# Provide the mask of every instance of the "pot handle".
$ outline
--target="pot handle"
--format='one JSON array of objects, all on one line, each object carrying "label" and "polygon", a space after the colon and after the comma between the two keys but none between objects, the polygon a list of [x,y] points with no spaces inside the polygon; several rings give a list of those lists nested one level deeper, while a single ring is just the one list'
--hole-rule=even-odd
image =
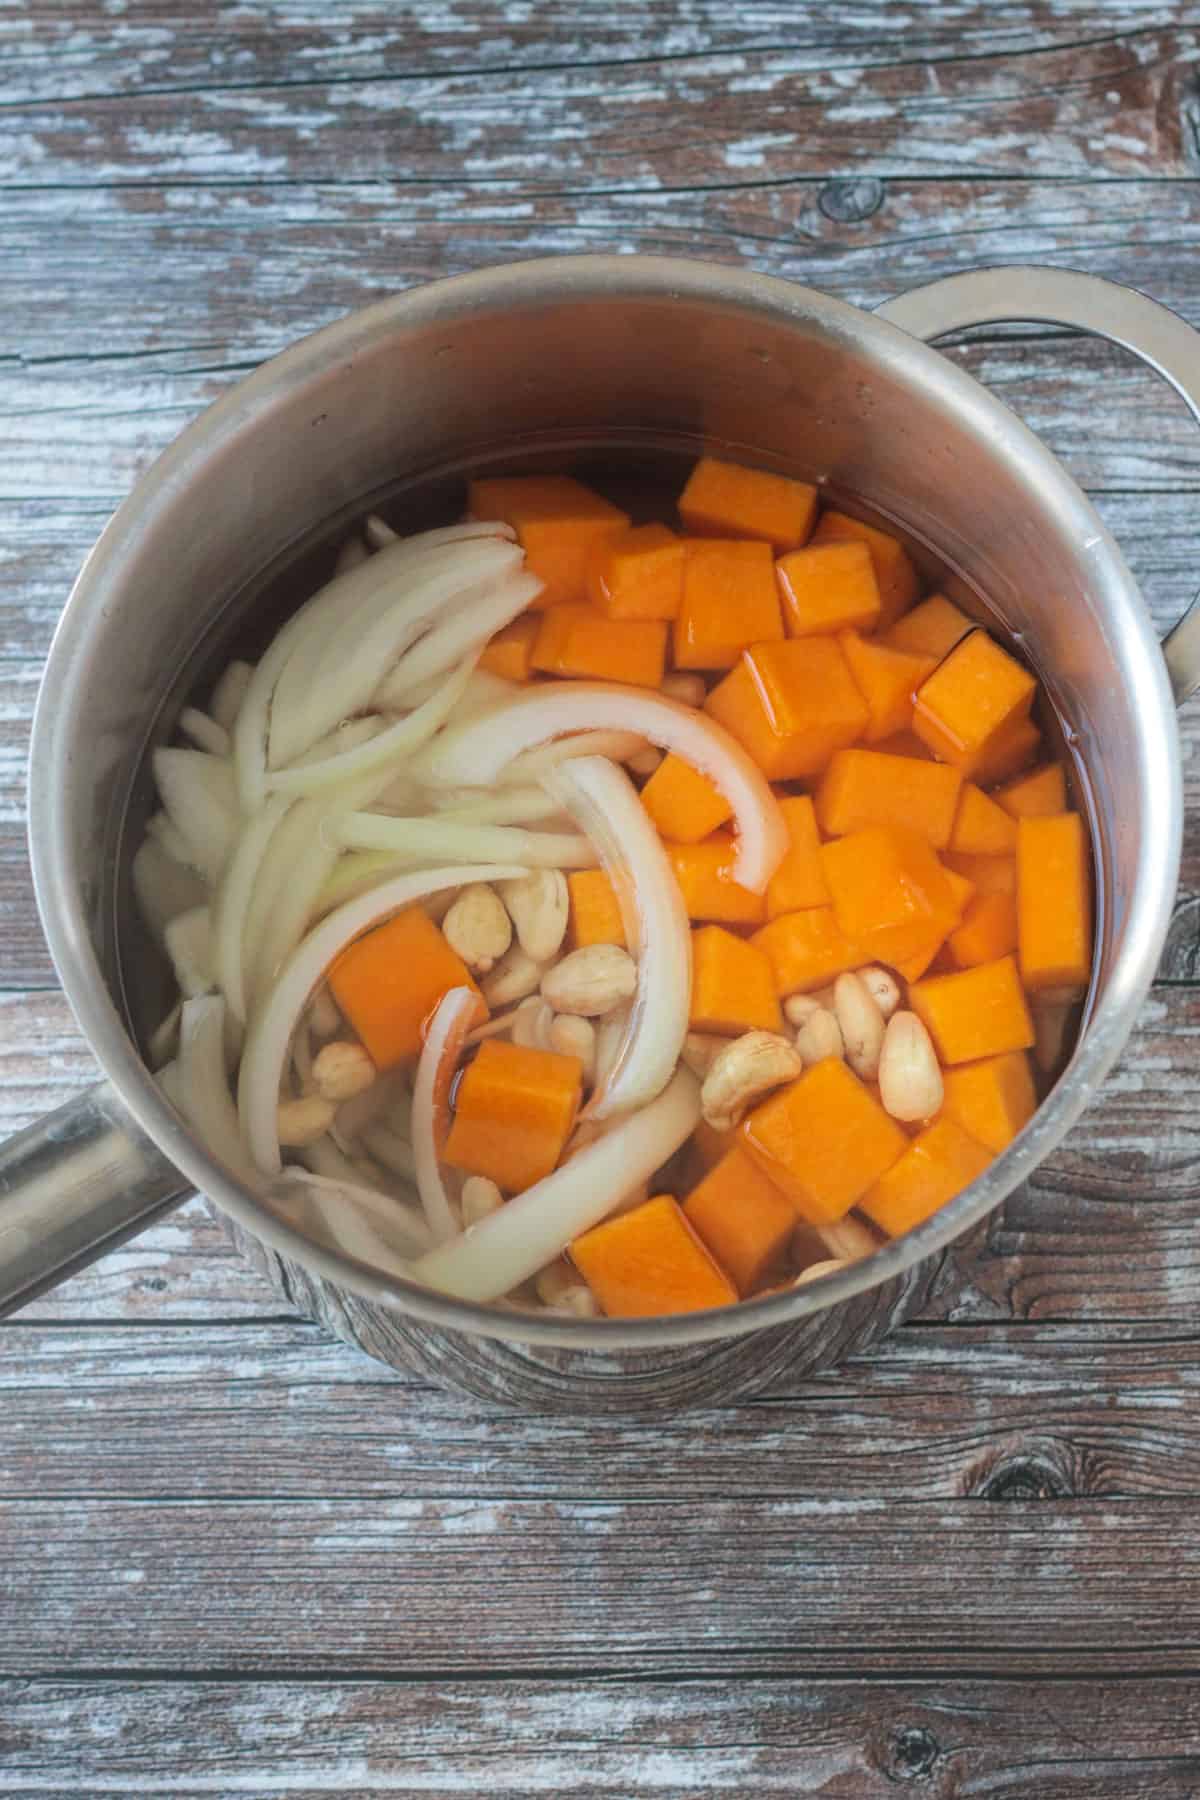
[{"label": "pot handle", "polygon": [[[1111,340],[1134,353],[1171,384],[1200,424],[1200,334],[1177,314],[1133,288],[1082,272],[1037,265],[991,267],[953,275],[906,292],[876,309],[877,315],[925,342],[971,327],[1002,322],[1035,322],[1067,326]],[[1200,598],[1198,594],[1186,613],[1165,638],[1163,649],[1177,705],[1182,705],[1200,685]]]},{"label": "pot handle", "polygon": [[132,1120],[113,1090],[102,1082],[0,1145],[0,1318],[12,1312],[133,1235],[191,1191],[190,1185]]}]

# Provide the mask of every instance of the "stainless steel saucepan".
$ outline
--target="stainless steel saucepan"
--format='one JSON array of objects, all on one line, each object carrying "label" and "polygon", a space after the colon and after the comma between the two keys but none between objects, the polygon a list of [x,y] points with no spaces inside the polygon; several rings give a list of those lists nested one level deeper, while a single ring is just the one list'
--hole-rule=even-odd
[{"label": "stainless steel saucepan", "polygon": [[[1161,651],[1135,583],[1108,531],[1060,464],[1009,411],[926,342],[967,325],[1004,320],[1052,321],[1108,336],[1141,355],[1172,383],[1200,419],[1200,335],[1142,294],[1085,275],[1042,268],[998,268],[952,277],[868,313],[799,285],[705,264],[631,256],[536,261],[444,281],[378,304],[304,340],[239,384],[178,438],[121,506],[84,565],[53,644],[35,720],[31,765],[31,855],[42,920],[63,987],[101,1066],[101,1084],[0,1148],[0,1311],[17,1308],[197,1189],[212,1198],[242,1245],[294,1302],[382,1359],[444,1378],[487,1398],[585,1411],[720,1400],[827,1365],[876,1338],[923,1303],[946,1245],[972,1231],[1061,1142],[1120,1053],[1154,974],[1175,898],[1181,834],[1181,778],[1174,706],[1199,680],[1200,619],[1195,606]],[[240,1186],[183,1125],[150,1076],[129,1023],[155,971],[129,907],[128,862],[145,793],[145,751],[168,733],[190,675],[254,629],[265,573],[396,485],[548,452],[563,460],[599,446],[717,452],[829,482],[894,518],[982,593],[1040,671],[1077,759],[1093,827],[1100,891],[1096,972],[1085,1027],[1069,1067],[1026,1130],[968,1191],[906,1238],[826,1282],[699,1318],[631,1322],[528,1318],[441,1298],[338,1251]]]}]

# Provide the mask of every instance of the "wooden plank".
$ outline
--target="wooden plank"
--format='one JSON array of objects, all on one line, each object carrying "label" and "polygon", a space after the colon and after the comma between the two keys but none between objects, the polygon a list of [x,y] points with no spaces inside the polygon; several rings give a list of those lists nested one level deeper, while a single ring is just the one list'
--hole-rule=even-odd
[{"label": "wooden plank", "polygon": [[1031,56],[1021,49],[914,59],[904,34],[893,31],[866,57],[777,48],[692,57],[510,68],[502,81],[474,71],[309,81],[244,86],[220,69],[181,95],[154,90],[33,100],[0,111],[0,166],[5,187],[304,181],[308,180],[438,182],[456,165],[510,193],[649,187],[709,187],[819,175],[1028,175],[1031,140],[1053,144],[1054,174],[1082,178],[1179,177],[1194,173],[1193,146],[1185,126],[1186,68],[1197,57],[1197,31],[1181,24],[1117,34],[1091,32]]},{"label": "wooden plank", "polygon": [[837,1800],[891,1800],[898,1784],[913,1783],[932,1796],[1014,1793],[1046,1800],[1193,1800],[1200,1777],[1200,1716],[1194,1683],[1183,1680],[875,1682],[801,1678],[637,1680],[617,1677],[602,1681],[502,1680],[480,1684],[450,1680],[285,1683],[217,1680],[181,1684],[130,1679],[40,1679],[0,1684],[4,1754],[0,1795],[88,1792],[89,1799],[281,1792],[290,1800],[322,1800],[325,1795],[429,1794],[515,1800],[546,1794],[582,1800],[650,1800],[664,1795],[784,1796],[821,1793]]},{"label": "wooden plank", "polygon": [[959,1498],[1046,1495],[1057,1501],[1188,1500],[1200,1479],[1200,1344],[1191,1310],[1178,1309],[1174,1324],[930,1325],[904,1328],[891,1341],[829,1375],[779,1385],[749,1405],[679,1418],[606,1423],[602,1461],[595,1464],[596,1422],[550,1414],[495,1419],[468,1401],[383,1369],[300,1322],[218,1321],[216,1300],[193,1324],[51,1328],[13,1320],[4,1328],[0,1378],[6,1452],[0,1466],[0,1503],[84,1500],[298,1503],[321,1495],[359,1502],[403,1497],[435,1509],[454,1495],[503,1504],[573,1495],[608,1505],[658,1505],[685,1491],[696,1506],[715,1498],[752,1507],[837,1497],[840,1504],[939,1506]]}]

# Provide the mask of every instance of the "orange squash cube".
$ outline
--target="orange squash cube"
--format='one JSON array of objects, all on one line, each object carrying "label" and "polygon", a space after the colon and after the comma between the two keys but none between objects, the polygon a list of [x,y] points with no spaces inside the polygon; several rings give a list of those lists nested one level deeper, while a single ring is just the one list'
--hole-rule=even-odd
[{"label": "orange squash cube", "polygon": [[941,758],[963,769],[965,775],[973,775],[994,748],[999,733],[1027,717],[1036,691],[1036,679],[981,629],[964,638],[916,691],[913,730]]},{"label": "orange squash cube", "polygon": [[696,463],[677,505],[680,518],[687,530],[701,536],[762,539],[779,551],[789,550],[806,542],[816,517],[817,488],[807,483],[705,456]]},{"label": "orange squash cube", "polygon": [[948,847],[955,853],[969,855],[1011,855],[1015,852],[1016,830],[1013,819],[974,783],[966,782],[963,786]]},{"label": "orange squash cube", "polygon": [[596,868],[568,872],[566,876],[569,902],[568,933],[571,949],[584,948],[594,944],[611,944],[626,947],[626,940],[620,903],[612,881],[604,870]]},{"label": "orange squash cube", "polygon": [[795,1207],[747,1152],[734,1146],[683,1201],[684,1216],[743,1297],[760,1290],[787,1272],[790,1248],[797,1224]]},{"label": "orange squash cube", "polygon": [[756,932],[751,942],[768,958],[778,993],[784,997],[823,986],[842,973],[860,966],[871,958],[839,928],[832,905],[812,907],[781,915]]},{"label": "orange squash cube", "polygon": [[869,1218],[892,1237],[898,1237],[932,1215],[967,1186],[993,1161],[990,1152],[951,1118],[943,1115],[913,1139],[904,1153],[858,1202]]},{"label": "orange squash cube", "polygon": [[909,1005],[927,1027],[942,1063],[954,1065],[1033,1046],[1034,1030],[1014,957],[1010,955],[958,973],[930,977],[910,987]]},{"label": "orange squash cube", "polygon": [[569,1255],[606,1317],[664,1316],[729,1305],[739,1298],[735,1289],[688,1223],[675,1198],[661,1194],[598,1225],[571,1242]]},{"label": "orange squash cube", "polygon": [[766,889],[766,917],[773,919],[790,912],[829,904],[830,897],[820,856],[821,843],[812,799],[809,795],[794,796],[782,795],[778,802],[789,834],[789,848]]},{"label": "orange squash cube", "polygon": [[668,627],[664,621],[624,619],[613,620],[586,604],[562,604],[544,611],[532,656],[533,668],[562,677],[606,680],[638,686],[660,687],[665,666]]},{"label": "orange squash cube", "polygon": [[673,656],[675,667],[685,670],[731,669],[746,646],[784,637],[771,548],[762,542],[695,539],[686,544],[682,600],[674,623]]},{"label": "orange squash cube", "polygon": [[692,980],[690,1026],[693,1031],[723,1035],[738,1035],[752,1029],[781,1030],[781,1013],[770,961],[761,949],[716,925],[705,925],[692,932]]},{"label": "orange squash cube", "polygon": [[868,1089],[840,1059],[830,1057],[812,1066],[797,1080],[758,1106],[740,1126],[744,1146],[792,1201],[802,1219],[811,1224],[829,1224],[843,1217],[903,1153],[909,1140]]},{"label": "orange squash cube", "polygon": [[881,601],[868,546],[858,542],[812,545],[781,557],[776,567],[786,629],[790,636],[830,635],[849,628],[870,631],[878,624]]},{"label": "orange squash cube", "polygon": [[728,925],[761,925],[766,917],[766,903],[763,895],[753,893],[736,882],[733,871],[737,851],[733,837],[729,832],[719,832],[700,844],[665,845],[666,854],[681,891],[690,919]]},{"label": "orange squash cube", "polygon": [[941,1116],[954,1119],[969,1135],[997,1155],[1005,1148],[1034,1114],[1038,1102],[1027,1052],[1019,1050],[947,1070],[944,1075],[945,1097]]},{"label": "orange squash cube", "polygon": [[686,844],[699,843],[730,818],[733,809],[709,778],[672,752],[665,757],[641,790],[642,803],[662,838],[675,843]]},{"label": "orange squash cube", "polygon": [[870,825],[897,825],[918,833],[932,848],[941,849],[949,841],[962,785],[961,772],[948,765],[858,748],[840,750],[832,757],[816,791],[815,806],[818,825],[828,836],[843,836]]},{"label": "orange squash cube", "polygon": [[1014,721],[998,733],[991,747],[978,763],[973,772],[976,780],[982,786],[987,787],[1006,780],[1028,765],[1038,753],[1042,735],[1032,718],[1026,717]]},{"label": "orange squash cube", "polygon": [[[359,938],[341,952],[329,969],[328,980],[336,1003],[381,1071],[420,1053],[426,1023],[442,997],[453,988],[464,986],[480,992],[466,967],[422,908],[413,906]],[[480,994],[476,1023],[486,1020],[489,1010]]]},{"label": "orange squash cube", "polygon": [[595,543],[589,559],[587,592],[590,603],[610,619],[673,620],[679,611],[683,590],[684,542],[665,525],[654,523],[631,527]]},{"label": "orange squash cube", "polygon": [[827,510],[822,513],[809,541],[814,544],[862,540],[870,549],[881,600],[879,630],[887,630],[916,600],[919,590],[918,576],[906,550],[897,538],[891,534],[835,510]]},{"label": "orange squash cube", "polygon": [[948,850],[943,858],[946,868],[971,882],[977,896],[998,893],[1016,895],[1016,860],[1013,854],[994,856],[965,856]]},{"label": "orange squash cube", "polygon": [[932,937],[944,937],[958,919],[958,903],[945,871],[927,841],[909,829],[892,825],[868,827],[823,845],[822,858],[837,923],[848,939],[861,947],[866,961],[876,959],[893,964],[923,949]]},{"label": "orange squash cube", "polygon": [[1019,959],[1022,979],[1030,993],[1050,988],[1085,989],[1091,971],[1092,933],[1089,853],[1083,821],[1076,812],[1040,817],[1022,817],[1018,822],[1017,865],[1017,904]]},{"label": "orange squash cube", "polygon": [[574,479],[554,474],[514,477],[486,477],[468,483],[468,512],[473,519],[502,521],[512,526],[525,553],[527,568],[544,582],[543,591],[531,605],[537,611],[564,602],[581,602],[586,598],[588,561],[597,542],[630,526],[629,516]]},{"label": "orange squash cube", "polygon": [[936,594],[920,602],[890,627],[883,641],[893,648],[942,660],[973,627],[973,621],[945,596]]},{"label": "orange squash cube", "polygon": [[839,633],[839,641],[855,681],[868,707],[869,718],[863,741],[872,744],[879,744],[912,728],[915,692],[936,666],[934,659],[897,650],[861,637],[855,630]]},{"label": "orange squash cube", "polygon": [[516,1045],[497,1037],[486,1038],[458,1081],[454,1104],[454,1116],[443,1154],[450,1166],[492,1179],[505,1193],[519,1192],[550,1174],[556,1166],[575,1123],[581,1097],[582,1065],[577,1057]]},{"label": "orange squash cube", "polygon": [[1012,895],[1003,892],[977,895],[965,909],[960,922],[946,940],[950,956],[959,968],[968,968],[996,960],[1015,951],[1018,941],[1016,904]]},{"label": "orange squash cube", "polygon": [[687,1145],[688,1164],[694,1162],[705,1173],[719,1163],[737,1144],[736,1129],[721,1130],[714,1127],[702,1117],[697,1124]]},{"label": "orange squash cube", "polygon": [[737,666],[708,696],[705,709],[735,736],[771,780],[797,779],[819,772],[834,751],[858,741],[869,716],[836,639],[815,637],[778,643],[761,643],[746,651]]},{"label": "orange squash cube", "polygon": [[528,612],[517,617],[495,634],[485,647],[479,659],[478,667],[511,681],[522,683],[531,680],[533,650],[540,628],[539,618]]},{"label": "orange squash cube", "polygon": [[1022,817],[1049,816],[1067,811],[1067,792],[1065,772],[1059,763],[1049,763],[1035,769],[1007,784],[996,793],[995,798],[1000,807],[1015,819]]}]

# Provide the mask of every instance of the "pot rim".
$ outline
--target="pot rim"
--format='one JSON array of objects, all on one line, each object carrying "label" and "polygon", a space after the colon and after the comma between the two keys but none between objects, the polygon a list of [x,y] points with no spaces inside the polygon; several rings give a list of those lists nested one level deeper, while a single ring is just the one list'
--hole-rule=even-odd
[{"label": "pot rim", "polygon": [[[189,1180],[254,1237],[338,1286],[436,1326],[521,1343],[610,1351],[697,1343],[794,1323],[902,1275],[968,1232],[1038,1167],[1083,1112],[1123,1048],[1154,975],[1175,899],[1182,832],[1182,784],[1174,706],[1162,654],[1140,592],[1113,538],[1072,477],[1035,435],[981,384],[926,344],[859,307],[781,278],[694,260],[634,255],[588,255],[523,261],[442,279],[376,302],[302,338],[243,379],[210,406],[168,446],[121,504],[83,564],[54,635],[36,707],[31,744],[28,841],[40,918],[63,989],[93,1052],[132,1116]],[[229,456],[262,415],[338,364],[387,339],[397,327],[432,325],[485,308],[610,298],[718,304],[781,323],[805,322],[861,350],[865,322],[873,358],[899,382],[937,386],[988,451],[1037,487],[1120,596],[1126,677],[1148,704],[1140,708],[1145,751],[1156,776],[1146,787],[1144,831],[1161,848],[1153,869],[1139,868],[1122,949],[1072,1060],[1025,1129],[972,1185],[924,1223],[861,1263],[820,1281],[715,1311],[654,1320],[573,1320],[503,1312],[390,1278],[341,1253],[313,1244],[256,1201],[191,1135],[144,1064],[108,991],[88,929],[63,812],[55,802],[70,762],[70,685],[151,520],[173,508],[197,469],[216,453]]]}]

